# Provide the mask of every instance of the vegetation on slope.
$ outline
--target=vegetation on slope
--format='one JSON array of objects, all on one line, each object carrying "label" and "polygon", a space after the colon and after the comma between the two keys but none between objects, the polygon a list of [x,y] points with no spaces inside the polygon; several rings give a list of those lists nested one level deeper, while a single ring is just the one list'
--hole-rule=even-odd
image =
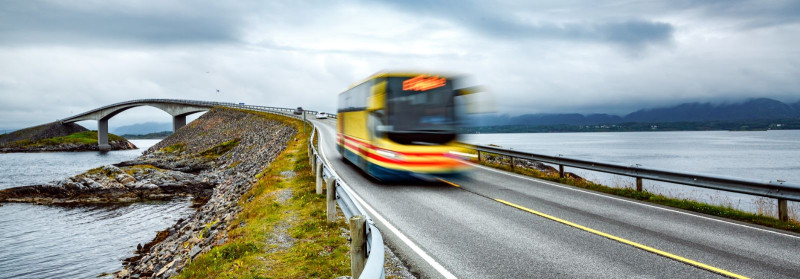
[{"label": "vegetation on slope", "polygon": [[61,124],[53,122],[54,123],[50,123],[22,129],[0,136],[0,147],[10,143],[23,140],[34,141],[47,138],[66,136],[78,132],[88,131],[87,129],[75,123]]},{"label": "vegetation on slope", "polygon": [[[230,238],[227,242],[196,258],[181,272],[179,278],[330,278],[350,274],[349,255],[349,245],[346,239],[347,226],[343,218],[335,223],[327,223],[325,213],[325,196],[315,194],[315,185],[306,150],[306,144],[309,133],[297,133],[295,138],[271,165],[261,173],[256,176],[258,180],[251,190],[242,197],[240,204],[243,210],[232,223],[228,234]],[[299,132],[303,130],[300,122],[264,113],[264,116],[296,125]]]}]

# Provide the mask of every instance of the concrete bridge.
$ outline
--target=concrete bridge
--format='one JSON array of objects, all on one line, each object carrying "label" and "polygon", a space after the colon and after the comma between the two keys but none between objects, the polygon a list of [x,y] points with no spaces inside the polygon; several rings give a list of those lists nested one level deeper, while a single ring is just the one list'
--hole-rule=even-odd
[{"label": "concrete bridge", "polygon": [[[98,121],[98,143],[100,150],[109,150],[110,146],[108,143],[108,120],[118,114],[128,109],[141,106],[150,106],[163,110],[172,116],[173,120],[173,131],[176,131],[186,124],[186,116],[192,114],[205,111],[217,106],[243,109],[258,110],[298,117],[292,114],[293,109],[261,106],[246,105],[242,103],[213,102],[205,101],[168,99],[140,99],[112,104],[62,119],[57,121],[62,124],[88,120],[94,120]],[[314,111],[304,111],[308,114],[312,114],[317,113]]]},{"label": "concrete bridge", "polygon": [[216,106],[230,106],[235,104],[228,103],[166,99],[139,99],[109,105],[92,110],[59,120],[61,124],[69,123],[88,120],[98,120],[98,144],[101,150],[109,150],[110,146],[108,143],[108,120],[118,114],[131,108],[142,106],[151,106],[163,110],[172,116],[173,122],[173,131],[177,130],[186,124],[186,116],[195,113],[206,111]]}]

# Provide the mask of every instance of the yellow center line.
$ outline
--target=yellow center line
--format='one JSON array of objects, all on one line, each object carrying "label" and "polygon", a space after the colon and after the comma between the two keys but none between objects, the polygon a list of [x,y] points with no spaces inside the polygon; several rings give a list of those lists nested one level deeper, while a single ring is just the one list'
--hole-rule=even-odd
[{"label": "yellow center line", "polygon": [[656,254],[713,272],[733,278],[750,278],[745,276],[734,273],[692,260],[660,250],[622,238],[615,236],[593,229],[568,221],[527,208],[516,204],[499,199],[493,199],[496,201],[504,204],[533,214],[573,227],[601,236]]},{"label": "yellow center line", "polygon": [[441,178],[436,178],[440,181],[455,187],[460,187],[460,186],[454,183],[448,181]]}]

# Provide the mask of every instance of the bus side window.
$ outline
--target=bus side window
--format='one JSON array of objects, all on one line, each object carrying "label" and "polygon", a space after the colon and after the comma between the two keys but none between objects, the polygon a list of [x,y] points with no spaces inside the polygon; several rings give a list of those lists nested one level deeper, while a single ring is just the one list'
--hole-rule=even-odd
[{"label": "bus side window", "polygon": [[384,125],[382,119],[384,119],[384,110],[376,110],[368,114],[367,124],[370,136],[373,138],[385,138],[385,132],[378,130],[378,126]]}]

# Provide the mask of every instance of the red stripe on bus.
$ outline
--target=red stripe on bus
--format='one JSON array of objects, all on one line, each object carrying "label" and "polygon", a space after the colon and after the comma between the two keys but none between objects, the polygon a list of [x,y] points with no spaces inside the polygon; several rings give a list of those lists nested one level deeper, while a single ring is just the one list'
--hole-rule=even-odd
[{"label": "red stripe on bus", "polygon": [[364,146],[367,148],[374,150],[383,150],[392,152],[400,154],[406,156],[436,156],[445,157],[446,153],[440,152],[406,152],[396,151],[388,149],[382,148],[377,147],[365,141],[355,138],[350,137],[342,134],[340,134],[344,139],[352,141]]},{"label": "red stripe on bus", "polygon": [[383,157],[378,155],[370,152],[360,147],[349,143],[345,143],[345,146],[349,147],[353,149],[357,150],[357,153],[376,160],[383,162],[396,164],[410,166],[457,166],[462,164],[455,160],[439,162],[412,162]]}]

